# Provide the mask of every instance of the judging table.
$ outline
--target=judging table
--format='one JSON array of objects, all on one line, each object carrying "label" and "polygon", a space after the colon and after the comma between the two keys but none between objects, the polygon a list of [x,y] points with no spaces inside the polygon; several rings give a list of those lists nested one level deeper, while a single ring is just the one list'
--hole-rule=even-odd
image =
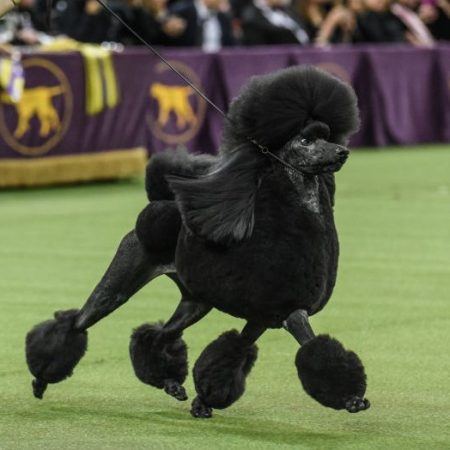
[{"label": "judging table", "polygon": [[[121,177],[142,173],[148,154],[179,146],[186,146],[193,151],[214,153],[219,145],[223,118],[161,61],[145,49],[130,48],[122,52],[103,52],[100,57],[88,58],[81,51],[26,53],[21,56],[25,85],[20,101],[14,102],[4,92],[0,92],[0,187],[59,183]],[[207,54],[195,49],[162,49],[163,55],[183,74],[224,110],[249,77],[297,64],[313,64],[352,84],[358,96],[362,122],[361,129],[351,142],[353,146],[404,145],[435,142],[450,142],[450,45],[439,45],[433,48],[397,46],[340,46],[326,49],[293,47],[237,48],[224,50],[216,54]]]}]

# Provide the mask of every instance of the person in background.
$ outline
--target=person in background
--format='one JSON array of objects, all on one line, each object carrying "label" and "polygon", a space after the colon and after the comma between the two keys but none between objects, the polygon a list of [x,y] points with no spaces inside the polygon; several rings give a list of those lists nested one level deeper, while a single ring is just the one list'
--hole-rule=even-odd
[{"label": "person in background", "polygon": [[415,12],[419,5],[419,0],[396,0],[391,6],[392,13],[403,23],[407,30],[406,33],[406,37],[407,41],[416,46],[425,46],[429,47],[433,45],[434,39],[424,23]]},{"label": "person in background", "polygon": [[296,0],[295,7],[304,25],[310,39],[313,43],[315,41],[322,26],[329,13],[335,4],[330,0]]},{"label": "person in background", "polygon": [[337,43],[351,43],[359,40],[358,16],[364,12],[364,4],[363,0],[348,0],[341,3],[337,3],[330,11],[326,17],[322,21],[316,32],[315,43],[318,47]]},{"label": "person in background", "polygon": [[[165,46],[176,45],[176,39],[182,36],[186,29],[186,20],[170,13],[167,0],[146,0],[138,1],[134,0],[131,4],[131,16],[128,22],[136,32],[148,42],[153,45],[160,45]],[[142,42],[129,34],[121,39],[126,45],[142,45]]]},{"label": "person in background", "polygon": [[82,0],[78,2],[79,12],[76,21],[72,21],[70,28],[60,31],[71,38],[81,42],[96,43],[101,43],[107,41],[118,41],[117,30],[117,25],[108,12],[104,10],[96,0]]},{"label": "person in background", "polygon": [[170,9],[170,13],[184,20],[186,24],[185,30],[173,42],[174,45],[183,46],[197,46],[208,52],[214,52],[219,50],[225,46],[233,46],[236,42],[233,33],[230,12],[230,6],[228,0],[186,0],[174,4]]},{"label": "person in background", "polygon": [[253,3],[253,0],[230,0],[231,9],[234,17],[241,17],[244,10]]},{"label": "person in background", "polygon": [[291,8],[291,0],[255,0],[242,12],[241,21],[242,19],[243,41],[243,45],[264,45],[297,44],[304,45],[309,43],[310,39],[304,25]]},{"label": "person in background", "polygon": [[0,18],[0,43],[4,44],[21,45],[36,45],[47,42],[51,39],[44,31],[46,26],[40,19],[35,10],[35,0],[22,0],[16,3],[16,7],[8,12]]},{"label": "person in background", "polygon": [[358,18],[358,25],[360,34],[359,38],[361,42],[374,43],[398,43],[407,41],[406,34],[406,28],[402,22],[390,10],[391,0],[365,0],[365,11]]},{"label": "person in background", "polygon": [[422,0],[421,4],[418,11],[420,17],[427,26],[433,36],[437,40],[450,40],[450,0]]},{"label": "person in background", "polygon": [[230,0],[231,11],[232,21],[232,26],[233,34],[237,42],[242,43],[243,39],[242,20],[242,15],[246,8],[252,4],[254,0]]},{"label": "person in background", "polygon": [[48,7],[48,0],[36,0],[33,9],[41,24],[45,24],[46,32],[53,36],[68,35],[76,28],[85,6],[85,0],[52,0],[50,11]]}]

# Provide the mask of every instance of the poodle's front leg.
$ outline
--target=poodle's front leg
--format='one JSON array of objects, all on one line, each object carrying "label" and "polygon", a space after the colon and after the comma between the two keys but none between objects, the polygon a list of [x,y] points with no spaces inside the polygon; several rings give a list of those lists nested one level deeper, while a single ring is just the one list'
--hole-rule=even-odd
[{"label": "poodle's front leg", "polygon": [[229,331],[223,334],[205,348],[196,362],[193,370],[195,386],[197,395],[192,404],[191,413],[195,418],[211,418],[213,408],[222,409],[227,408],[241,397],[245,390],[245,381],[252,368],[257,357],[257,348],[254,343],[264,332],[266,328],[259,325],[247,323],[241,334],[235,330]]},{"label": "poodle's front leg", "polygon": [[297,341],[302,345],[311,340],[315,337],[314,333],[309,323],[307,311],[303,310],[297,310],[288,317],[288,319],[283,322],[283,327],[292,334]]},{"label": "poodle's front leg", "polygon": [[345,350],[341,343],[327,335],[315,336],[308,319],[308,313],[304,310],[297,310],[289,316],[283,324],[284,328],[292,334],[301,346],[296,357],[296,364],[299,377],[306,392],[321,404],[336,409],[345,409],[350,412],[354,413],[368,409],[371,404],[364,397],[366,389],[366,375],[361,361],[354,352]]},{"label": "poodle's front leg", "polygon": [[[188,399],[183,385],[187,375],[187,349],[182,337],[183,330],[194,324],[204,317],[213,307],[190,300],[188,294],[184,291],[183,298],[171,318],[165,323],[144,324],[133,331],[129,348],[131,361],[137,378],[144,383],[160,389],[164,389],[166,393],[178,400],[183,401]],[[182,293],[185,289],[180,286]]]}]

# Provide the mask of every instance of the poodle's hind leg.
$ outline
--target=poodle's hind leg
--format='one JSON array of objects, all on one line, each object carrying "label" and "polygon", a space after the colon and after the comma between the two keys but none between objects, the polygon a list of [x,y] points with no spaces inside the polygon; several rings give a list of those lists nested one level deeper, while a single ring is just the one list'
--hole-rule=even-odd
[{"label": "poodle's hind leg", "polygon": [[266,328],[255,324],[247,323],[241,334],[234,330],[226,332],[206,347],[201,354],[195,364],[193,372],[197,396],[192,403],[191,414],[197,418],[211,418],[213,408],[225,409],[238,400],[244,394],[246,378],[250,372],[256,360],[258,350],[255,344],[256,340],[263,334]]},{"label": "poodle's hind leg", "polygon": [[[33,392],[36,398],[42,398],[48,384],[59,382],[72,375],[73,370],[85,353],[87,346],[87,329],[122,305],[141,288],[152,279],[162,274],[175,270],[173,265],[178,229],[181,223],[179,215],[173,202],[156,202],[148,206],[139,217],[136,229],[127,234],[122,240],[116,253],[106,272],[82,308],[54,313],[54,319],[38,324],[26,336],[26,359],[30,371],[35,378],[33,382]],[[150,239],[145,240],[140,237],[143,227],[142,223],[152,224],[146,228],[149,234],[157,244],[152,246]]]},{"label": "poodle's hind leg", "polygon": [[345,409],[350,412],[354,413],[368,409],[370,405],[369,401],[364,397],[366,389],[366,377],[363,365],[359,358],[354,352],[345,350],[341,343],[327,335],[315,336],[310,326],[307,312],[303,310],[297,310],[289,316],[282,326],[294,336],[301,346],[296,355],[296,363],[298,374],[305,391],[322,405],[336,409]]},{"label": "poodle's hind leg", "polygon": [[130,356],[134,371],[138,379],[144,383],[163,390],[168,394],[181,402],[188,399],[183,385],[188,372],[187,349],[182,337],[183,330],[201,320],[212,308],[211,306],[193,301],[190,295],[184,288],[175,273],[168,276],[173,279],[179,287],[183,297],[171,318],[165,323],[144,324],[134,330],[130,343]]}]

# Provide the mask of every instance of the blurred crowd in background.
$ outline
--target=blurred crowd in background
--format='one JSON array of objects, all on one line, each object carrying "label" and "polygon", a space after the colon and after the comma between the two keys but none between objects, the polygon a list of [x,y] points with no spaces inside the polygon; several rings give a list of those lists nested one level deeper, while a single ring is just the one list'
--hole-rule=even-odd
[{"label": "blurred crowd in background", "polygon": [[[269,45],[288,44],[325,46],[330,44],[349,43],[407,43],[420,46],[429,46],[439,40],[450,40],[450,0],[103,0],[122,18],[147,41],[154,45],[169,46],[200,47],[207,51],[217,51],[223,47],[238,45]],[[91,43],[114,42],[127,46],[142,44],[94,0],[15,0],[15,8],[0,19],[0,42],[16,45],[35,45],[53,40],[55,36],[66,36],[78,41]],[[48,2],[52,5],[49,13]]]}]

